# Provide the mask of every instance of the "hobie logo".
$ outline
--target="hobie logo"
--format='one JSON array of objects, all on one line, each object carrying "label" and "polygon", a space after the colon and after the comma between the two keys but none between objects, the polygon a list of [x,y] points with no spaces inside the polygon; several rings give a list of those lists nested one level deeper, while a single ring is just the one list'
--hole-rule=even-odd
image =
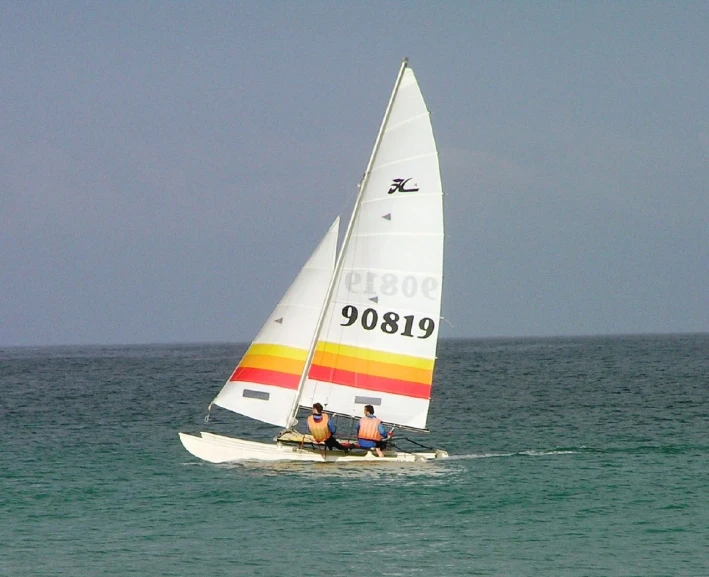
[{"label": "hobie logo", "polygon": [[397,178],[393,180],[393,181],[387,194],[392,194],[395,192],[415,192],[419,190],[419,189],[415,183],[412,188],[406,188],[407,185],[412,178],[403,179]]}]

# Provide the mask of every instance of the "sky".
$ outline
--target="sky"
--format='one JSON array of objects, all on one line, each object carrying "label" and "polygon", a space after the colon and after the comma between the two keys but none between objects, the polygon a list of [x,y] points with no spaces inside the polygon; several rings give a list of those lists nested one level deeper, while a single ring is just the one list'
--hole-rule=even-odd
[{"label": "sky", "polygon": [[402,58],[408,57],[432,115],[445,194],[446,242],[441,337],[466,338],[709,332],[709,3],[703,2],[48,2],[0,2],[0,346],[230,342],[250,342],[337,214],[347,218]]}]

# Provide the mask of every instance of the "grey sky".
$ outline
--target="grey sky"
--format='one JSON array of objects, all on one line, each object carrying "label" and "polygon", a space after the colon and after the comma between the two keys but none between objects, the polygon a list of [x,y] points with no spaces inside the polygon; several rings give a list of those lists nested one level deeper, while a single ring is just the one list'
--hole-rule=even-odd
[{"label": "grey sky", "polygon": [[709,2],[258,3],[94,2],[3,2],[0,13],[0,345],[237,341],[250,341],[338,212],[347,217],[402,56],[408,56],[433,115],[446,197],[447,239],[443,313],[453,326],[443,325],[442,337],[467,337],[709,331]]}]

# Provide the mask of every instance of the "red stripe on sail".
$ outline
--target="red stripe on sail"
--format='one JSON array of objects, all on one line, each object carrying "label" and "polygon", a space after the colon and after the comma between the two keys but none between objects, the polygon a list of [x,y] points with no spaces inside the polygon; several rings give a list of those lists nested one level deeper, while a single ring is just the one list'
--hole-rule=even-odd
[{"label": "red stripe on sail", "polygon": [[318,365],[312,365],[309,372],[309,377],[313,379],[362,389],[402,395],[415,398],[430,399],[431,386],[419,383],[346,371]]},{"label": "red stripe on sail", "polygon": [[297,389],[301,376],[277,371],[246,367],[238,367],[228,381],[238,381],[255,383],[275,386],[290,389]]}]

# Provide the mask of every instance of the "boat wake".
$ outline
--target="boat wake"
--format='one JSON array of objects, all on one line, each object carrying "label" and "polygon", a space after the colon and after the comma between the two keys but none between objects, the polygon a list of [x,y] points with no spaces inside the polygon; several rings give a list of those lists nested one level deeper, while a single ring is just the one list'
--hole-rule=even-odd
[{"label": "boat wake", "polygon": [[534,457],[559,455],[576,454],[581,451],[562,449],[555,449],[553,450],[528,450],[515,452],[501,453],[477,453],[458,455],[451,455],[445,460],[448,461],[493,458],[516,457]]}]

